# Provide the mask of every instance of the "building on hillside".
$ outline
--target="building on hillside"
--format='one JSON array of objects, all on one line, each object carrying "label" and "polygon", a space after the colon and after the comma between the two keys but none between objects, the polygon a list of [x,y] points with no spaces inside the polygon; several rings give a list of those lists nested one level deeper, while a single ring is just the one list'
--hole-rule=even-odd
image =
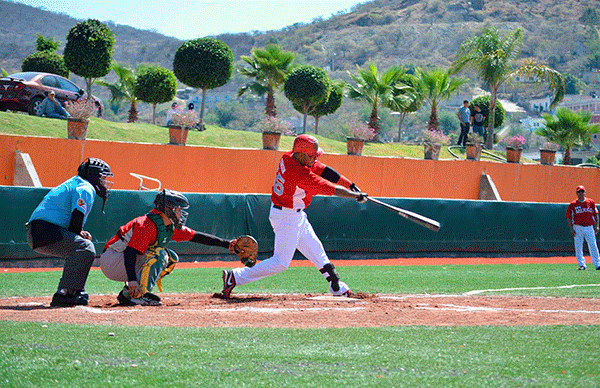
[{"label": "building on hillside", "polygon": [[[592,113],[593,114],[600,114],[600,98],[586,95],[565,95],[563,101],[558,104],[557,108],[565,107],[575,111],[580,111],[584,110]],[[551,95],[546,97],[537,99],[533,99],[529,101],[529,109],[534,112],[541,113],[554,113],[554,109],[550,110],[550,104],[552,100]]]}]

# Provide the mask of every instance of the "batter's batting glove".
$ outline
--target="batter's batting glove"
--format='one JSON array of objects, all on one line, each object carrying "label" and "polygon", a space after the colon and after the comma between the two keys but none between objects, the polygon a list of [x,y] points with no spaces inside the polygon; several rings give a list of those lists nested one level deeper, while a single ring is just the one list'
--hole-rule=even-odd
[{"label": "batter's batting glove", "polygon": [[349,187],[349,190],[356,192],[360,192],[361,190],[357,187],[355,183],[351,183]]}]

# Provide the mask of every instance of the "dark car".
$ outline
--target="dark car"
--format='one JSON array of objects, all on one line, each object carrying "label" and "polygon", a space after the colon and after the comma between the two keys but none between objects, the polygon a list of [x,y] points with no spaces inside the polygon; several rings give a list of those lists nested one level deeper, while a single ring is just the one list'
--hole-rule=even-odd
[{"label": "dark car", "polygon": [[[41,115],[40,104],[50,91],[54,91],[56,99],[60,101],[63,105],[67,101],[74,101],[83,98],[85,99],[87,95],[83,89],[67,79],[58,75],[48,73],[36,72],[22,72],[9,75],[0,79],[0,111],[10,110],[27,112],[31,115]],[[102,102],[99,98],[92,96],[98,110],[98,116],[102,116],[103,106]]]}]

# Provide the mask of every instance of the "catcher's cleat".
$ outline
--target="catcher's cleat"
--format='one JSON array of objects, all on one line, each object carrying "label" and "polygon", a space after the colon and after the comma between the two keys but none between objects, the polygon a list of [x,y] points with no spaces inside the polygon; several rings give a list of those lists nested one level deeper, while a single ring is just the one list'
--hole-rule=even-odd
[{"label": "catcher's cleat", "polygon": [[224,299],[229,299],[232,291],[236,284],[233,272],[232,270],[224,270],[223,273],[223,287],[222,294]]},{"label": "catcher's cleat", "polygon": [[580,270],[586,270],[586,267],[585,266],[581,266],[577,269]]},{"label": "catcher's cleat", "polygon": [[80,305],[88,305],[89,295],[84,291],[76,291],[58,290],[53,296],[50,306],[53,307],[72,307]]},{"label": "catcher's cleat", "polygon": [[127,286],[125,286],[118,295],[117,299],[120,304],[124,306],[158,306],[162,305],[161,299],[157,295],[150,293],[145,293],[142,297],[138,298],[131,298],[129,295],[129,290]]}]

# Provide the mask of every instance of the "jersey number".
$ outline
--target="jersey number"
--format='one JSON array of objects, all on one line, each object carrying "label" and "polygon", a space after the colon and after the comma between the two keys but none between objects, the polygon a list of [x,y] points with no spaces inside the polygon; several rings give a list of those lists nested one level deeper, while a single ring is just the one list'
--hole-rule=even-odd
[{"label": "jersey number", "polygon": [[283,195],[284,189],[284,185],[285,181],[280,172],[278,172],[275,179],[274,184],[274,192],[279,196]]}]

